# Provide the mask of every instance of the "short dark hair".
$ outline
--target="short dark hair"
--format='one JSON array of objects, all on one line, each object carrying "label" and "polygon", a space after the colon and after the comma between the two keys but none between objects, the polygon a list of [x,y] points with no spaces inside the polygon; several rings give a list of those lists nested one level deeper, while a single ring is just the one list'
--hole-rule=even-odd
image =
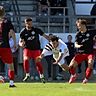
[{"label": "short dark hair", "polygon": [[87,25],[87,21],[84,19],[79,19],[75,22],[80,23],[84,25]]},{"label": "short dark hair", "polygon": [[31,17],[27,17],[25,20],[25,22],[33,21],[32,20],[32,18]]},{"label": "short dark hair", "polygon": [[5,10],[3,6],[0,6],[0,17],[3,17],[5,14]]},{"label": "short dark hair", "polygon": [[67,37],[71,36],[69,37],[71,37],[73,36],[69,34]]},{"label": "short dark hair", "polygon": [[52,42],[57,41],[60,39],[56,36],[54,34],[51,39]]}]

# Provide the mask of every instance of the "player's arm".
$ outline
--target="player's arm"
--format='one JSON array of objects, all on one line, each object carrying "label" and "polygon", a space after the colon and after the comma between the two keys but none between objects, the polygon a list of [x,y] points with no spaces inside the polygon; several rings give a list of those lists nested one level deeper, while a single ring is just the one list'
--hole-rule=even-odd
[{"label": "player's arm", "polygon": [[36,57],[35,63],[40,62],[41,62],[42,58],[43,58],[45,53],[44,52],[44,48],[42,52],[40,55],[41,56]]},{"label": "player's arm", "polygon": [[37,34],[39,34],[45,38],[49,41],[50,40],[48,35],[45,34],[41,29],[37,28],[35,28],[35,31],[39,33]]},{"label": "player's arm", "polygon": [[48,35],[45,34],[41,35],[49,41],[50,40]]},{"label": "player's arm", "polygon": [[36,57],[35,63],[40,62],[41,62],[41,61],[44,56],[44,54],[39,55],[41,56]]},{"label": "player's arm", "polygon": [[78,44],[79,40],[79,33],[78,31],[75,37],[75,41],[74,45],[75,43],[75,48],[79,48],[83,46],[83,45]]},{"label": "player's arm", "polygon": [[24,48],[25,44],[25,43],[24,39],[21,39],[20,37],[19,42],[19,46],[23,48]]},{"label": "player's arm", "polygon": [[15,33],[13,29],[10,29],[9,36],[10,37],[12,37],[14,41],[14,48],[17,48],[16,43],[16,37]]},{"label": "player's arm", "polygon": [[[61,54],[53,64],[57,64],[62,60],[60,59],[65,58],[63,57],[67,55],[68,54],[69,54],[68,48],[61,48],[61,53],[60,51]],[[64,47],[64,46],[63,45],[63,47]]]},{"label": "player's arm", "polygon": [[46,56],[46,53],[50,52],[44,48],[41,54],[39,54],[41,55],[37,57],[35,61],[37,62],[41,62],[42,58]]},{"label": "player's arm", "polygon": [[52,63],[54,64],[58,64],[59,62],[63,57],[64,53],[60,53],[62,54],[56,59],[58,60],[54,60],[56,61]]},{"label": "player's arm", "polygon": [[75,48],[79,48],[83,46],[84,45],[79,45],[76,41],[75,44]]}]

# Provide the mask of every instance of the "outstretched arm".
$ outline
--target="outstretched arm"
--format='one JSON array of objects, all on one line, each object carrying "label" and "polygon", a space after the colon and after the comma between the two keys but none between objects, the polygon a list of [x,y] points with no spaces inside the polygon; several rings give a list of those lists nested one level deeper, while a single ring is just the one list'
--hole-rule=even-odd
[{"label": "outstretched arm", "polygon": [[48,40],[49,41],[50,41],[49,36],[45,34],[41,35]]}]

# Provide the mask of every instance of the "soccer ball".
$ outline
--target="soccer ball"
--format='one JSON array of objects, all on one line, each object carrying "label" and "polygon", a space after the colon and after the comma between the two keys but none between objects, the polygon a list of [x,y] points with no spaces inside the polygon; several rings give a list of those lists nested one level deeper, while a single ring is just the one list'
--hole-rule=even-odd
[{"label": "soccer ball", "polygon": [[4,77],[2,76],[0,76],[0,83],[4,83]]}]

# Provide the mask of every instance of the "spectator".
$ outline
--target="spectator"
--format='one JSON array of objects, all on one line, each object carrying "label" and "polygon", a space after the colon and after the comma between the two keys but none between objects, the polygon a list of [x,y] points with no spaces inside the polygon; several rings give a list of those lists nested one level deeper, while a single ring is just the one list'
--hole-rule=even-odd
[{"label": "spectator", "polygon": [[[67,3],[66,0],[57,0],[57,7],[67,7]],[[62,12],[64,12],[64,11],[67,12],[65,10],[63,11],[64,10],[62,9],[58,9],[58,14],[61,15],[66,14]]]},{"label": "spectator", "polygon": [[[48,0],[49,2],[49,6],[52,7],[57,7],[57,0]],[[51,16],[52,15],[56,15],[57,11],[57,9],[51,8],[50,11]]]},{"label": "spectator", "polygon": [[73,42],[72,41],[72,35],[68,35],[67,38],[68,42],[66,42],[66,44],[69,50],[69,56],[66,57],[67,64],[69,65],[76,52],[76,50]]},{"label": "spectator", "polygon": [[60,8],[60,10],[58,7],[66,7],[67,5],[67,4],[66,0],[48,0],[49,2],[50,7],[56,7],[58,8],[52,8],[51,11],[51,15],[56,15],[56,14],[60,15],[64,14],[63,11],[64,10]]},{"label": "spectator", "polygon": [[46,0],[38,0],[38,4],[39,8],[38,7],[39,11],[39,16],[43,14],[46,15],[47,15],[48,7],[48,1]]}]

